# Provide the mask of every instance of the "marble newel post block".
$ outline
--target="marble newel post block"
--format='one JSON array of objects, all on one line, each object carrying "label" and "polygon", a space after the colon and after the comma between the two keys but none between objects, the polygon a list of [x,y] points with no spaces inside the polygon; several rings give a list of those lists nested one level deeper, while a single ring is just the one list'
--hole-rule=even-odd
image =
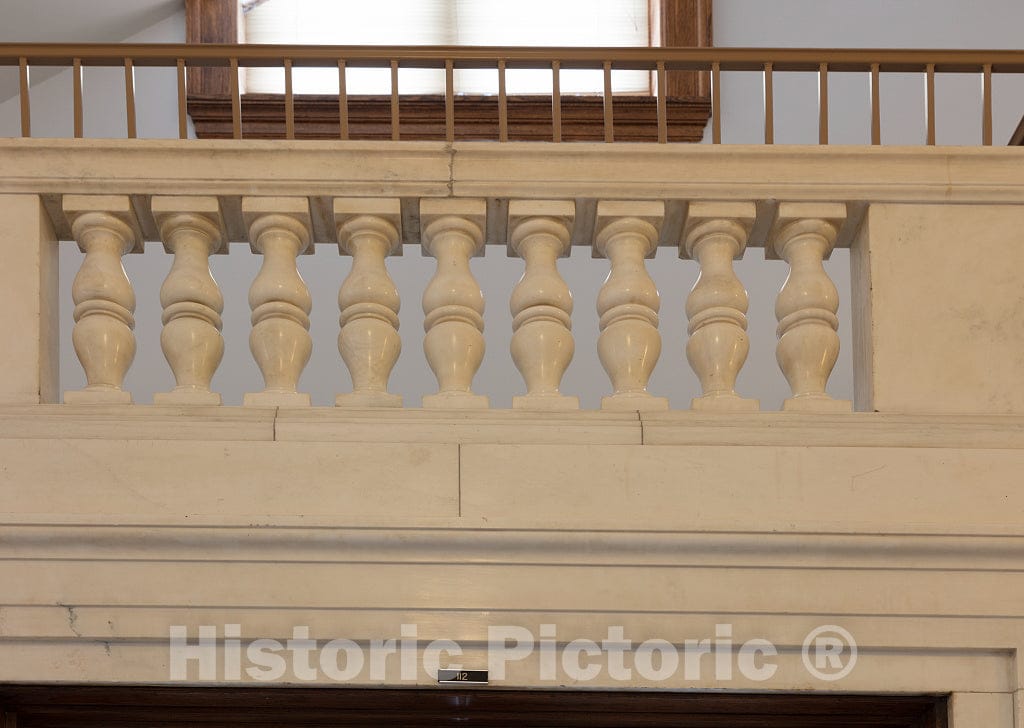
[{"label": "marble newel post block", "polygon": [[160,300],[163,307],[161,341],[162,350],[174,374],[176,385],[172,391],[154,394],[154,404],[221,404],[221,395],[210,390],[211,380],[223,357],[224,341],[220,332],[222,328],[223,296],[209,268],[209,255],[227,250],[226,237],[217,197],[155,196],[150,205],[167,252],[174,255],[173,264],[160,290]]},{"label": "marble newel post block", "polygon": [[5,350],[0,357],[0,405],[54,403],[59,401],[59,322],[58,247],[57,236],[41,198],[31,194],[0,194],[0,248],[3,252],[3,263],[0,267],[0,336]]},{"label": "marble newel post block", "polygon": [[131,251],[142,252],[142,239],[136,217],[128,196],[66,195],[63,199],[63,210],[71,224],[72,234],[86,256],[72,284],[75,324],[72,334],[74,348],[86,374],[87,386],[81,390],[64,392],[64,402],[68,404],[131,404],[132,396],[121,387],[135,354],[134,324],[135,296],[122,264],[121,257]]},{"label": "marble newel post block", "polygon": [[598,203],[594,255],[610,259],[611,270],[599,293],[597,301],[600,333],[598,344],[599,358],[612,383],[614,394],[602,398],[601,409],[618,410],[668,410],[668,398],[652,396],[647,390],[647,384],[661,353],[661,337],[658,329],[659,293],[645,266],[645,257],[654,256],[664,215],[664,203],[660,201],[602,201]]},{"label": "marble newel post block", "polygon": [[438,381],[439,392],[423,397],[424,408],[485,408],[489,406],[488,397],[472,392],[472,381],[484,356],[483,320],[484,304],[483,294],[470,269],[470,258],[483,253],[486,206],[485,200],[444,198],[420,200],[421,235],[424,254],[433,256],[437,262],[436,272],[424,291],[422,302],[425,318],[424,350],[429,364]]},{"label": "marble newel post block", "polygon": [[568,256],[575,209],[574,201],[513,200],[509,206],[509,255],[517,255],[525,260],[525,272],[513,290],[510,300],[510,309],[513,316],[511,347],[511,355],[527,386],[527,395],[513,397],[513,408],[546,410],[579,409],[578,397],[560,394],[560,383],[574,353],[574,341],[571,331],[572,293],[557,269],[557,258]]},{"label": "marble newel post block", "polygon": [[839,228],[846,216],[846,206],[841,203],[781,203],[766,249],[766,257],[783,259],[790,265],[790,273],[778,296],[775,307],[778,326],[777,359],[794,395],[783,403],[784,411],[815,412],[845,412],[853,410],[849,400],[835,400],[826,393],[826,385],[837,359],[840,345],[838,333],[838,292],[822,265],[834,247]]},{"label": "marble newel post block", "polygon": [[308,288],[297,270],[297,256],[310,248],[311,239],[309,206],[306,198],[290,197],[244,197],[242,201],[243,218],[248,228],[252,252],[263,255],[263,264],[249,291],[249,303],[252,310],[252,330],[250,336],[250,348],[264,378],[265,390],[244,395],[243,404],[257,406],[310,406],[310,394],[297,392],[298,380],[311,355],[312,341],[309,332],[312,302]]},{"label": "marble newel post block", "polygon": [[755,216],[756,210],[753,202],[710,202],[698,201],[690,204],[680,247],[680,257],[699,260],[700,274],[686,302],[689,337],[686,348],[687,358],[702,385],[702,395],[692,400],[691,407],[695,410],[730,411],[755,411],[759,409],[759,400],[740,397],[735,390],[736,379],[747,357],[749,349],[746,314],[748,307],[748,294],[733,270],[733,260],[742,257]]},{"label": "marble newel post block", "polygon": [[334,213],[340,253],[353,256],[353,265],[339,291],[340,331],[338,342],[339,350],[352,378],[353,392],[337,395],[336,405],[340,407],[401,407],[402,398],[387,391],[389,377],[401,351],[401,341],[398,333],[400,302],[399,293],[386,268],[386,255],[401,255],[401,211],[399,198],[347,198],[334,200]]}]

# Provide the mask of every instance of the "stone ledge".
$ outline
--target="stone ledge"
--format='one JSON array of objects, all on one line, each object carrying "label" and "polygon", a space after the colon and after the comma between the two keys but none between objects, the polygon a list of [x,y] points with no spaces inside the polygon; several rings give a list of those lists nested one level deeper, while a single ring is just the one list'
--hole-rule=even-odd
[{"label": "stone ledge", "polygon": [[228,406],[74,405],[0,405],[0,439],[62,439],[247,441],[421,443],[646,445],[952,448],[961,449],[1024,449],[1024,415],[913,415],[870,413],[827,415],[778,412],[738,413],[711,413],[684,410],[665,412],[611,412],[596,410],[537,412],[508,409],[445,411],[418,409],[355,409],[328,407],[278,408]]},{"label": "stone ledge", "polygon": [[[58,202],[62,194],[104,192],[137,196],[136,207],[144,207],[144,197],[157,194],[220,195],[230,239],[245,239],[236,201],[240,194],[309,196],[313,203],[315,241],[334,244],[333,227],[322,220],[326,199],[345,196],[402,197],[410,203],[421,197],[523,198],[528,199],[657,199],[678,203],[694,200],[795,201],[1008,204],[1024,204],[1024,147],[908,147],[596,143],[394,142],[0,139],[5,175],[0,181],[0,193],[45,195],[58,237],[70,239]],[[156,240],[159,234],[147,211],[139,217],[147,240]],[[409,225],[410,242],[416,242],[417,225]],[[849,245],[851,231],[838,244]],[[664,240],[662,244],[675,246],[679,240]]]}]

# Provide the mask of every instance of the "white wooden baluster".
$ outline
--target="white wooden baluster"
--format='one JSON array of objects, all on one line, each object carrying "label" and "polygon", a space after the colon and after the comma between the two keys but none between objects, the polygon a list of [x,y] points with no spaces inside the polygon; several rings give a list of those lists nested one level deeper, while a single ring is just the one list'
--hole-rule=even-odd
[{"label": "white wooden baluster", "polygon": [[510,300],[510,309],[513,316],[513,335],[511,341],[511,355],[527,386],[527,395],[513,397],[513,408],[546,410],[579,409],[578,397],[561,395],[560,383],[574,353],[574,341],[571,331],[572,293],[557,270],[557,258],[568,254],[576,204],[571,201],[537,201],[515,200],[509,204],[509,254],[521,256],[525,261],[525,272],[513,290]]},{"label": "white wooden baluster", "polygon": [[398,290],[387,272],[385,261],[387,254],[401,254],[400,230],[401,222],[400,200],[396,198],[350,198],[334,200],[334,213],[340,253],[353,256],[353,267],[339,290],[340,324],[341,328],[338,340],[339,351],[349,371],[354,391],[336,396],[336,405],[346,407],[401,407],[402,397],[387,392],[389,377],[401,351],[401,341],[398,333],[400,301]]},{"label": "white wooden baluster", "polygon": [[135,296],[120,257],[130,251],[142,251],[142,239],[130,199],[126,196],[65,195],[62,208],[71,224],[72,234],[86,256],[72,284],[75,324],[72,334],[74,348],[86,374],[87,385],[84,389],[64,392],[64,402],[68,404],[131,404],[131,394],[122,389],[123,381],[135,355],[134,318]]},{"label": "white wooden baluster", "polygon": [[765,252],[768,257],[783,258],[790,266],[790,273],[776,300],[779,340],[776,351],[778,363],[791,387],[793,396],[784,402],[783,410],[806,412],[843,412],[853,410],[849,400],[835,400],[825,393],[826,384],[837,359],[840,345],[838,334],[838,294],[835,286],[823,268],[822,261],[828,257],[835,243],[838,230],[847,213],[843,203],[782,203]]},{"label": "white wooden baluster", "polygon": [[426,332],[424,348],[428,362],[439,383],[439,392],[423,397],[424,408],[485,408],[489,406],[488,397],[471,392],[472,380],[482,361],[484,353],[483,325],[484,297],[470,269],[470,257],[483,251],[486,204],[483,200],[445,198],[421,200],[420,209],[423,251],[437,259],[437,268],[423,295],[424,325]]},{"label": "white wooden baluster", "polygon": [[210,391],[210,382],[223,357],[224,343],[221,333],[222,325],[223,297],[209,267],[209,255],[226,249],[226,240],[217,197],[155,196],[150,205],[167,252],[174,255],[173,264],[160,290],[160,299],[163,309],[161,339],[161,347],[175,377],[176,385],[172,391],[155,393],[154,404],[221,404],[221,394]]},{"label": "white wooden baluster", "polygon": [[737,376],[745,361],[749,350],[746,315],[749,296],[733,270],[733,260],[742,257],[755,216],[756,208],[753,202],[700,202],[690,203],[679,256],[698,259],[701,271],[686,303],[689,337],[686,348],[687,359],[701,382],[702,396],[693,399],[690,406],[696,410],[733,411],[755,411],[759,409],[759,400],[740,397],[735,390]]},{"label": "white wooden baluster", "polygon": [[656,287],[646,269],[644,259],[656,251],[660,228],[664,215],[664,203],[659,201],[638,201],[632,202],[600,201],[597,210],[595,255],[610,259],[611,270],[598,295],[597,308],[601,333],[598,342],[599,357],[612,383],[614,394],[602,398],[601,409],[620,410],[664,410],[668,408],[668,398],[652,396],[647,390],[648,381],[660,355],[661,337],[657,329],[660,297]]},{"label": "white wooden baluster", "polygon": [[311,239],[308,201],[304,198],[282,197],[244,197],[242,201],[243,218],[248,228],[252,250],[263,255],[262,266],[250,289],[248,298],[252,313],[251,350],[265,380],[265,390],[244,395],[243,404],[258,406],[309,406],[310,394],[296,392],[298,380],[311,355],[312,343],[309,331],[312,301],[307,287],[296,267],[296,257],[309,248]]}]

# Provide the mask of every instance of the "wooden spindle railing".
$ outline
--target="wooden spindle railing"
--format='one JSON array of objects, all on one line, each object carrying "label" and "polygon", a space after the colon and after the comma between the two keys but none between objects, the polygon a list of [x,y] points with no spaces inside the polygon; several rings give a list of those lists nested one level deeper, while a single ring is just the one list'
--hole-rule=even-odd
[{"label": "wooden spindle railing", "polygon": [[213,67],[227,68],[232,138],[242,139],[244,128],[241,72],[251,67],[280,67],[284,73],[283,137],[297,138],[295,74],[299,68],[334,67],[338,72],[338,138],[345,140],[353,137],[351,103],[346,76],[348,69],[390,68],[390,139],[403,140],[400,112],[402,97],[398,75],[401,68],[443,68],[444,140],[455,141],[460,104],[454,76],[459,69],[493,69],[497,80],[497,140],[509,141],[511,124],[506,73],[512,69],[548,69],[551,74],[551,140],[559,143],[566,139],[561,70],[591,69],[603,74],[600,96],[604,142],[612,142],[624,136],[616,128],[616,98],[612,84],[614,70],[646,71],[654,75],[651,138],[662,144],[669,141],[670,107],[673,102],[665,82],[669,73],[684,71],[710,74],[711,142],[726,142],[723,114],[723,85],[732,71],[756,71],[762,74],[764,86],[764,142],[771,145],[775,140],[774,75],[784,72],[818,72],[818,144],[829,143],[829,79],[834,73],[866,73],[870,80],[871,144],[881,144],[880,77],[888,73],[922,73],[925,80],[925,144],[936,144],[935,74],[972,72],[980,76],[981,145],[994,144],[994,76],[1024,73],[1024,51],[768,49],[722,48],[527,48],[175,45],[0,44],[0,66],[18,66],[22,137],[32,135],[29,70],[38,66],[70,66],[73,71],[73,97],[70,104],[75,138],[85,136],[83,75],[86,68],[101,66],[123,67],[127,137],[138,137],[135,71],[137,67],[176,67],[179,137],[186,137],[188,104],[185,69]]}]

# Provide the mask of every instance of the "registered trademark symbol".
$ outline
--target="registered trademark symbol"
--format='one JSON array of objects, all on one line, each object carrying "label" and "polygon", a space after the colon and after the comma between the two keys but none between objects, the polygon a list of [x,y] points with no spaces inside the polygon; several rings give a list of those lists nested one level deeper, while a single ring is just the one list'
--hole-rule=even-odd
[{"label": "registered trademark symbol", "polygon": [[856,641],[849,631],[837,625],[823,625],[811,631],[804,640],[802,648],[802,659],[805,667],[812,676],[824,681],[837,681],[850,674],[857,662],[858,652]]}]

